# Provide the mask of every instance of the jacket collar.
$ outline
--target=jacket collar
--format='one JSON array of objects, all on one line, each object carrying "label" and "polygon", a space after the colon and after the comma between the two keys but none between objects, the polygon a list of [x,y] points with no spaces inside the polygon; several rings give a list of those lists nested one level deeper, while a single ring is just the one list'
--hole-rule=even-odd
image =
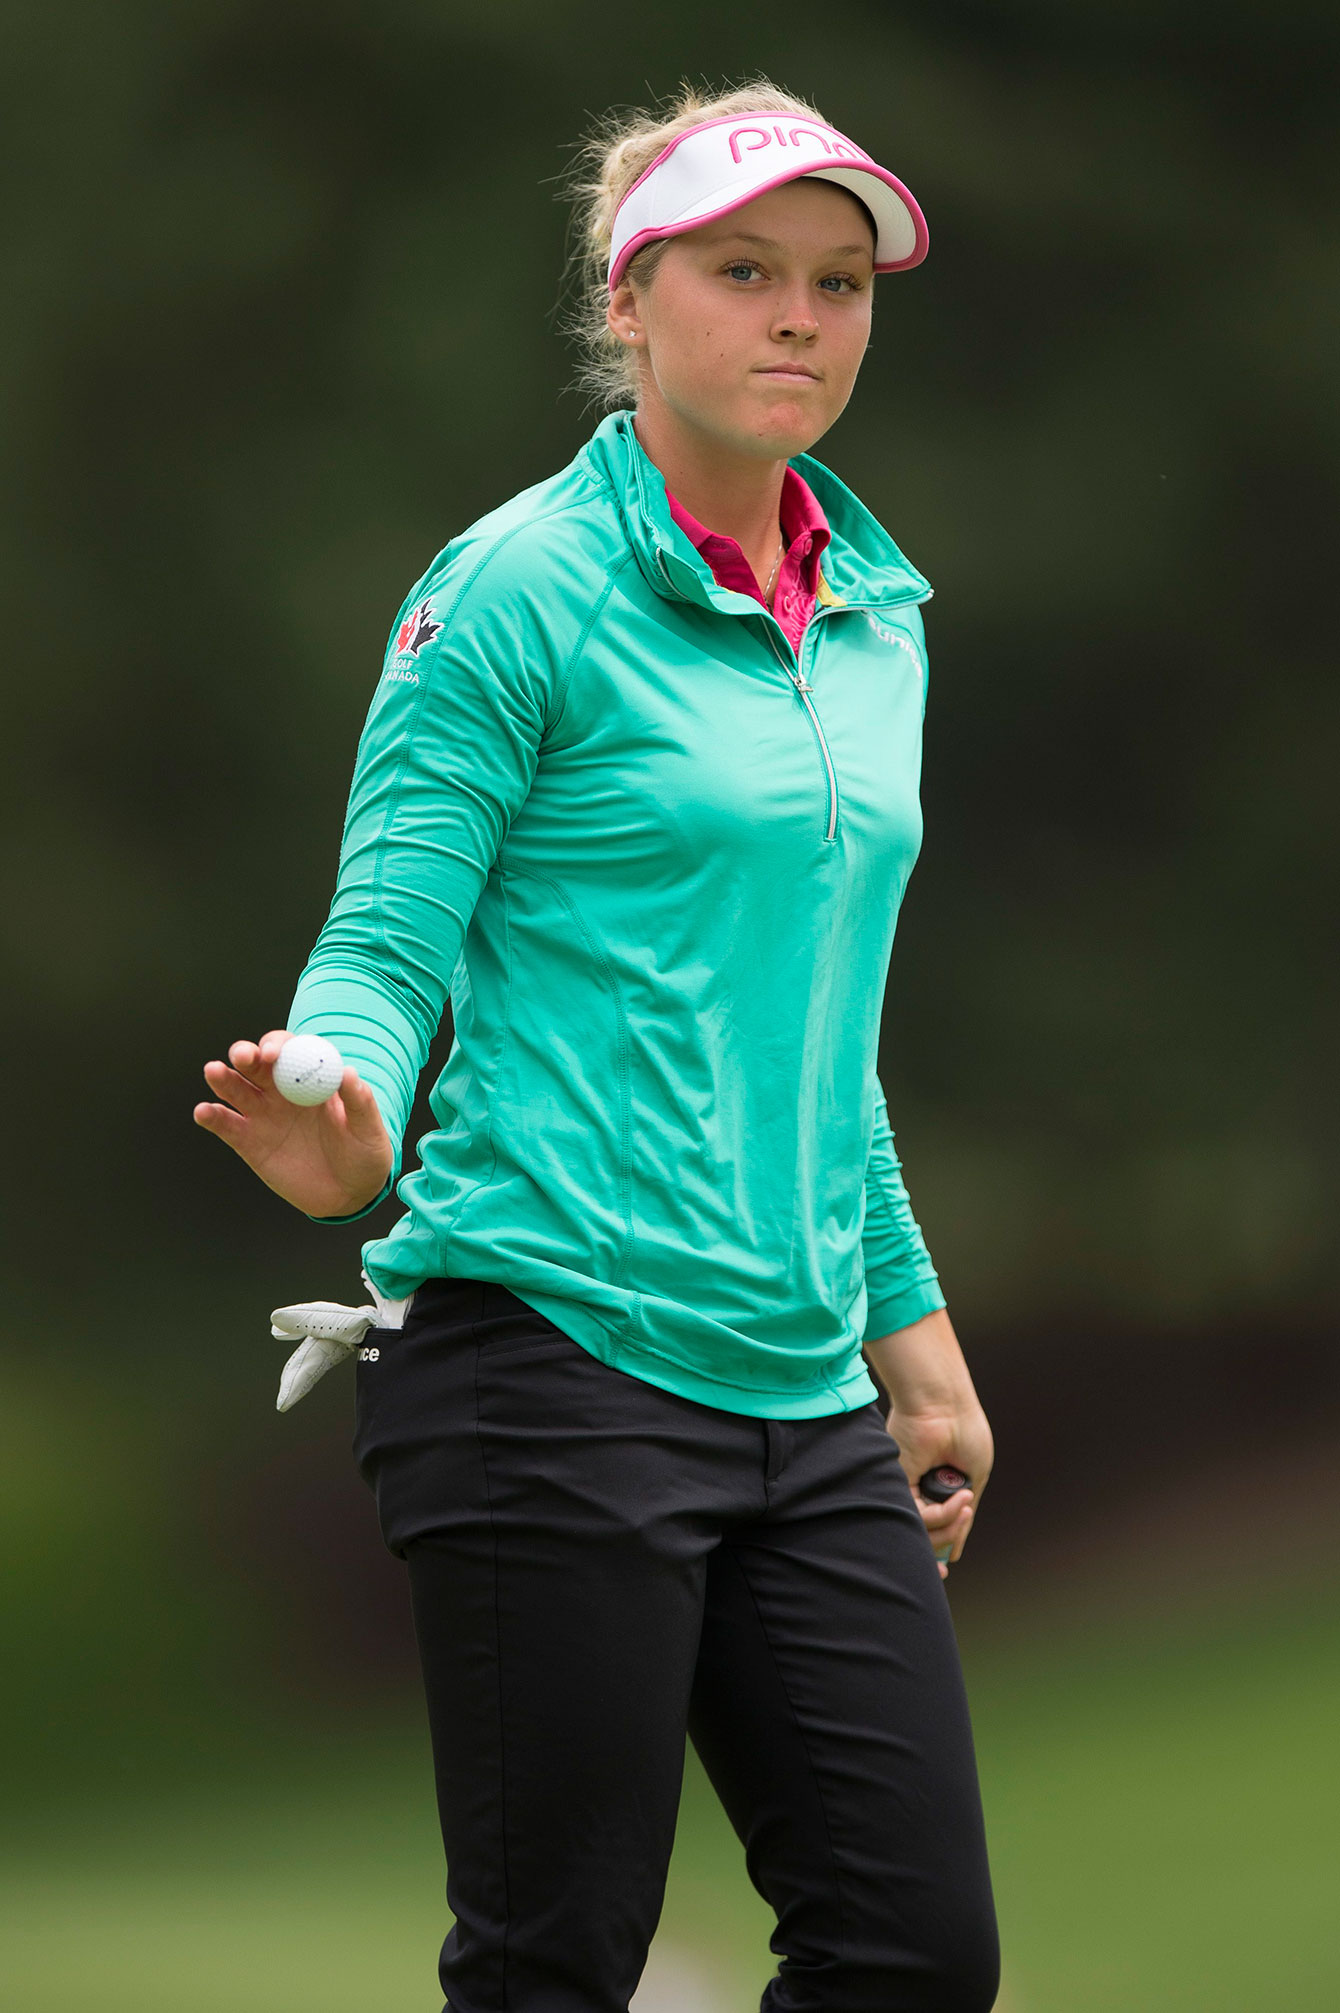
[{"label": "jacket collar", "polygon": [[[630,411],[620,410],[603,420],[582,452],[613,490],[636,560],[649,583],[662,595],[734,614],[761,614],[757,600],[718,586],[707,563],[671,517],[663,477],[638,444]],[[795,457],[792,464],[813,491],[828,520],[833,539],[824,554],[818,605],[875,607],[924,602],[934,591],[889,537],[877,520],[829,469],[809,455]]]}]

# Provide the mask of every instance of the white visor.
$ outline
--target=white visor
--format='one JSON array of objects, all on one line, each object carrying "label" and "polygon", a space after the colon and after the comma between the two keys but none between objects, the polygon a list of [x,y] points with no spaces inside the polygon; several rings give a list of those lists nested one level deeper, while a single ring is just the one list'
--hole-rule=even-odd
[{"label": "white visor", "polygon": [[914,267],[927,255],[928,230],[918,203],[905,186],[842,134],[821,123],[769,113],[717,119],[689,130],[672,141],[640,177],[618,208],[612,228],[609,279],[611,291],[620,283],[629,261],[647,243],[693,230],[736,209],[776,186],[804,176],[824,179],[850,190],[868,209],[876,225],[875,271],[888,272]]}]

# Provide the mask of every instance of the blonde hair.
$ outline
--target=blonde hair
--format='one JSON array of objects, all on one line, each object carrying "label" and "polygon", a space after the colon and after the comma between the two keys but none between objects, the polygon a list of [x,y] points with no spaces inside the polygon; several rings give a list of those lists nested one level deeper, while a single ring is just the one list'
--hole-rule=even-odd
[{"label": "blonde hair", "polygon": [[[591,402],[606,410],[636,403],[638,384],[636,358],[610,333],[605,316],[609,298],[607,273],[614,216],[625,196],[662,150],[681,134],[711,119],[775,112],[827,124],[816,108],[759,76],[713,97],[684,82],[676,93],[650,110],[639,108],[608,114],[581,145],[566,191],[573,204],[571,268],[577,300],[565,323],[583,355],[576,382]],[[644,247],[628,265],[625,275],[643,287],[650,283],[668,241],[658,240]]]}]

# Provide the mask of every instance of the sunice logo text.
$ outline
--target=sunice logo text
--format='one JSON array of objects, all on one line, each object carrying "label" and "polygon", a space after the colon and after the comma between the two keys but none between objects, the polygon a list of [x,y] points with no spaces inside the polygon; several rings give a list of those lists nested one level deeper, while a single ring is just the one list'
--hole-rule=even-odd
[{"label": "sunice logo text", "polygon": [[914,646],[906,636],[889,628],[878,620],[873,615],[867,614],[866,619],[873,631],[888,644],[906,651],[913,656],[919,671],[921,667],[920,660]]}]

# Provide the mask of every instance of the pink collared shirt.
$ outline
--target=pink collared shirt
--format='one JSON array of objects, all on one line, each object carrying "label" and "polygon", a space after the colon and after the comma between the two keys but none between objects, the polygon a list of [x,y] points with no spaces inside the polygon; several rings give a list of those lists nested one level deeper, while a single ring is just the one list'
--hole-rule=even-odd
[{"label": "pink collared shirt", "polygon": [[[815,609],[821,556],[832,538],[827,518],[810,488],[791,466],[785,470],[780,503],[780,529],[786,544],[775,587],[772,611],[798,658],[804,633]],[[760,586],[736,539],[706,529],[667,491],[670,515],[707,562],[719,586],[764,601]]]}]

